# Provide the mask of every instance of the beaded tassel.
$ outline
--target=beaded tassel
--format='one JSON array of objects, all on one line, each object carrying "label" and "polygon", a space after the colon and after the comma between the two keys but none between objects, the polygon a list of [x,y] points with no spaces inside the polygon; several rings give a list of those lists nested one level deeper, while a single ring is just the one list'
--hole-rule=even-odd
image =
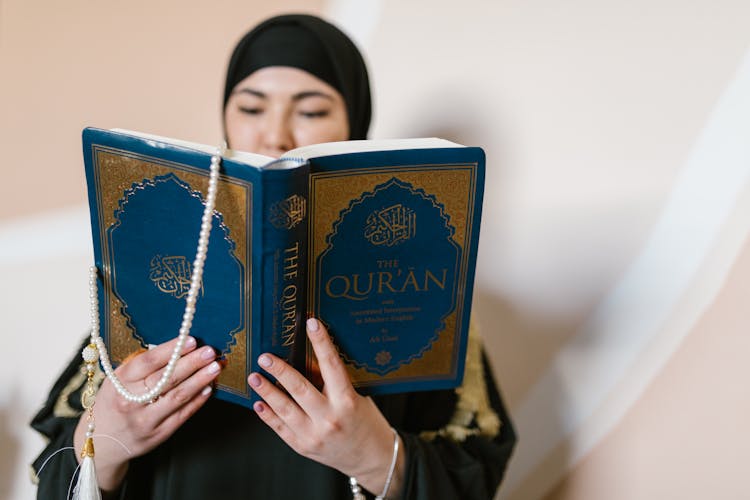
[{"label": "beaded tassel", "polygon": [[101,493],[99,489],[94,462],[94,452],[93,435],[95,428],[93,411],[96,391],[94,381],[95,367],[99,356],[97,346],[92,343],[83,349],[82,356],[86,364],[87,374],[87,384],[81,396],[82,405],[87,414],[88,425],[85,440],[81,454],[82,461],[77,483],[73,491],[73,500],[101,500]]},{"label": "beaded tassel", "polygon": [[88,425],[85,442],[81,454],[82,461],[77,483],[73,491],[73,500],[101,500],[94,462],[94,453],[93,434],[95,428],[93,410],[96,392],[94,377],[97,363],[100,359],[104,371],[118,393],[128,401],[138,403],[153,403],[158,398],[174,371],[186,338],[190,332],[195,311],[195,305],[202,276],[212,224],[212,215],[215,207],[221,159],[226,150],[225,142],[211,158],[207,197],[201,222],[201,226],[185,311],[175,347],[165,369],[155,387],[142,394],[134,394],[127,390],[115,374],[109,358],[105,344],[99,333],[99,310],[97,286],[97,267],[91,267],[89,277],[91,316],[91,343],[83,349],[82,355],[87,369],[87,385],[81,396],[82,405],[87,414]]}]

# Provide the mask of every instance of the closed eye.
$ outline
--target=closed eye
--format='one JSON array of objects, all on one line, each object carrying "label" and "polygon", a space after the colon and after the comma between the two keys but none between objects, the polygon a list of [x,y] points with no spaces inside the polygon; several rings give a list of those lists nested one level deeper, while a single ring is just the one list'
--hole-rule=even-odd
[{"label": "closed eye", "polygon": [[327,110],[321,110],[319,111],[302,111],[301,110],[300,115],[306,118],[320,118],[325,117],[329,115],[329,111]]},{"label": "closed eye", "polygon": [[258,115],[262,113],[264,109],[257,107],[246,107],[240,106],[238,109],[243,113],[251,115]]}]

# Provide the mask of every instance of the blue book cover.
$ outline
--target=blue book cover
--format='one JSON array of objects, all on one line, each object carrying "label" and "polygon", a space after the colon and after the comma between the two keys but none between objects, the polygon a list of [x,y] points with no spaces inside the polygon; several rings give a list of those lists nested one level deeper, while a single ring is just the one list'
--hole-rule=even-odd
[{"label": "blue book cover", "polygon": [[[397,141],[387,149],[306,157],[310,160],[308,239],[308,310],[328,326],[354,384],[361,392],[375,394],[449,388],[459,386],[462,380],[468,335],[484,185],[485,155],[480,148],[462,147],[442,141],[406,142]],[[304,365],[309,377],[317,373],[315,357],[310,346],[306,344]],[[332,151],[314,150],[313,155]]]},{"label": "blue book cover", "polygon": [[[204,205],[212,148],[161,138],[88,128],[83,133],[83,147],[96,265],[99,271],[100,330],[115,366],[135,351],[176,337],[182,320]],[[290,339],[282,330],[273,308],[281,294],[278,264],[285,250],[305,232],[304,219],[290,221],[289,203],[306,190],[308,164],[299,161],[273,162],[259,155],[231,154],[223,158],[209,247],[191,333],[202,344],[212,345],[220,355],[225,366],[217,382],[217,397],[250,407],[254,394],[246,383],[247,374],[258,370],[257,357],[261,352],[271,352],[288,359],[291,349]],[[303,323],[304,309],[298,310],[295,321]]]},{"label": "blue book cover", "polygon": [[[269,351],[291,361],[312,380],[317,374],[315,358],[304,334],[304,316],[318,316],[329,328],[356,387],[366,394],[447,388],[459,385],[463,374],[484,181],[484,154],[480,148],[467,148],[438,140],[408,140],[400,141],[355,141],[318,145],[293,151],[280,160],[250,154],[230,152],[224,157],[206,264],[191,334],[220,353],[225,366],[217,383],[216,397],[250,407],[256,396],[245,383],[248,373],[259,370],[257,356]],[[212,147],[130,132],[85,129],[83,142],[95,257],[99,273],[100,324],[105,342],[115,365],[140,348],[174,339],[180,327],[204,204]]]}]

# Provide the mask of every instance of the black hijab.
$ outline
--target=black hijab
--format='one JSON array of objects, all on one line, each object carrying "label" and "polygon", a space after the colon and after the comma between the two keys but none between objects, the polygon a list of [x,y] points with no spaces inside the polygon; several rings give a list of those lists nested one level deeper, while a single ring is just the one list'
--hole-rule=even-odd
[{"label": "black hijab", "polygon": [[324,81],[342,94],[347,110],[351,139],[366,139],[371,117],[371,102],[368,73],[362,56],[354,44],[342,31],[322,19],[308,15],[284,15],[268,19],[246,34],[237,45],[231,57],[228,68],[223,102],[225,108],[232,91],[237,84],[255,71],[270,66],[288,66],[304,70]]}]

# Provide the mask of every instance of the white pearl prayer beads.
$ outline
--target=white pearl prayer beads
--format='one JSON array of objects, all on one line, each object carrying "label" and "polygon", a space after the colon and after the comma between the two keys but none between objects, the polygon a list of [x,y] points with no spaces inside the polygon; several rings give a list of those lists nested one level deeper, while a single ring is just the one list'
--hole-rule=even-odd
[{"label": "white pearl prayer beads", "polygon": [[[212,217],[215,205],[221,156],[224,152],[224,146],[218,152],[211,157],[211,162],[207,196],[201,223],[196,255],[194,260],[190,286],[186,300],[185,310],[174,350],[161,377],[154,387],[142,394],[135,394],[126,389],[114,373],[104,342],[99,333],[99,309],[97,289],[97,270],[95,266],[91,267],[89,280],[91,311],[91,342],[97,346],[104,371],[119,394],[129,402],[146,403],[154,402],[162,393],[164,388],[174,371],[185,341],[190,332],[195,311],[195,305],[197,298],[197,291],[202,281],[202,277],[212,223]],[[84,352],[84,360],[89,355]]]}]

